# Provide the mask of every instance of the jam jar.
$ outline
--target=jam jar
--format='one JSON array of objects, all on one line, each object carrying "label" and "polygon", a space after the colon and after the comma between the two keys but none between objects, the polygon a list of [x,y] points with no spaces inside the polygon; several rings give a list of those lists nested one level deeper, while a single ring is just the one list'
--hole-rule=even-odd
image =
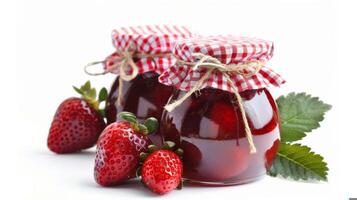
[{"label": "jam jar", "polygon": [[[166,140],[177,142],[184,151],[183,161],[184,165],[184,177],[190,181],[205,184],[221,185],[238,184],[248,182],[257,179],[266,173],[266,170],[270,167],[277,152],[279,141],[279,120],[277,107],[271,95],[267,89],[248,90],[240,93],[242,98],[250,128],[253,135],[253,140],[258,152],[252,154],[250,153],[241,114],[234,95],[228,92],[211,88],[206,88],[192,95],[187,99],[178,107],[171,112],[163,112],[161,132]],[[184,95],[184,91],[176,90],[170,100],[176,100]]]},{"label": "jam jar", "polygon": [[[158,25],[154,26],[124,27],[113,31],[112,36],[113,44],[117,51],[106,58],[105,63],[105,70],[119,74],[115,80],[108,95],[106,105],[106,112],[108,124],[117,120],[117,112],[126,111],[134,113],[140,122],[149,117],[153,117],[160,119],[163,111],[163,107],[172,93],[172,86],[167,86],[158,82],[158,77],[163,71],[174,63],[175,59],[170,52],[176,40],[191,37],[192,33],[185,27],[180,26]],[[157,132],[149,136],[152,142],[159,146],[163,143],[158,130]],[[122,77],[131,75],[136,74],[131,78],[127,80]],[[123,80],[119,81],[121,76]]]},{"label": "jam jar", "polygon": [[272,164],[277,152],[279,144],[279,120],[278,109],[274,100],[267,88],[271,86],[280,86],[284,81],[278,74],[266,66],[266,62],[271,58],[273,50],[273,42],[253,38],[239,37],[231,36],[214,36],[194,38],[178,42],[172,52],[178,59],[175,65],[169,68],[159,77],[159,81],[166,85],[173,85],[175,89],[166,106],[161,119],[161,133],[164,140],[174,141],[183,151],[184,179],[190,182],[205,185],[230,185],[246,183],[256,180],[263,176]]}]

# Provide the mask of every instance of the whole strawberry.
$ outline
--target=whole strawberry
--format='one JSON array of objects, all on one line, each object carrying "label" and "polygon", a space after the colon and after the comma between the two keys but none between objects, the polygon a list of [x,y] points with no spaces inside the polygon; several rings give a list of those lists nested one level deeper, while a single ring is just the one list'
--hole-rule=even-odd
[{"label": "whole strawberry", "polygon": [[[142,167],[141,172],[142,182],[150,189],[154,192],[158,194],[164,194],[169,192],[176,188],[180,187],[183,170],[182,163],[179,156],[171,150],[167,150],[163,149],[164,150],[157,150],[150,154],[145,160]],[[177,150],[182,151],[181,148]],[[165,144],[171,144],[172,142]]]},{"label": "whole strawberry", "polygon": [[60,104],[55,114],[50,128],[47,142],[48,148],[52,151],[59,154],[76,152],[94,146],[100,134],[105,127],[105,123],[99,109],[100,102],[105,100],[107,93],[105,88],[102,89],[99,94],[99,100],[96,100],[96,92],[95,88],[91,88],[89,80],[80,88],[73,87],[75,90],[83,96],[80,98],[73,97],[67,99]]},{"label": "whole strawberry", "polygon": [[157,120],[154,118],[148,118],[144,124],[139,124],[134,114],[127,112],[122,112],[118,115],[126,121],[115,122],[106,127],[99,138],[97,144],[97,148],[95,160],[94,176],[97,183],[103,186],[108,186],[120,184],[122,182],[131,178],[135,177],[136,171],[139,165],[140,152],[144,152],[148,149],[148,145],[151,143],[147,135],[156,131],[158,124]]}]

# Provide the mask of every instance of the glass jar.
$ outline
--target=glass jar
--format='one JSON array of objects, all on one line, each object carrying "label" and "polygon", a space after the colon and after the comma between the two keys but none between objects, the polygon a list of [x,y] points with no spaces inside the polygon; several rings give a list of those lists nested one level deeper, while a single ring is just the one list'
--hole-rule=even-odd
[{"label": "glass jar", "polygon": [[[174,64],[176,59],[170,52],[177,40],[188,38],[194,35],[185,26],[167,25],[146,25],[144,26],[136,26],[122,27],[112,31],[112,41],[116,51],[106,58],[104,66],[105,71],[117,74],[122,75],[121,99],[121,105],[117,105],[119,90],[119,78],[115,79],[108,96],[106,106],[107,122],[111,123],[117,120],[117,112],[126,111],[134,113],[140,122],[149,117],[154,117],[160,119],[163,111],[163,107],[172,93],[172,86],[167,86],[159,83],[158,79],[159,75],[169,67]],[[161,147],[162,141],[159,130],[157,133],[149,136],[152,142]]]},{"label": "glass jar", "polygon": [[[107,99],[106,106],[106,111],[108,124],[117,121],[117,114],[122,111],[126,111],[134,113],[137,117],[140,122],[142,122],[149,117],[154,117],[160,119],[163,111],[163,107],[167,102],[172,93],[172,87],[164,85],[158,82],[158,74],[153,71],[149,71],[137,76],[136,78],[130,81],[123,81],[122,100],[122,105],[120,106],[117,105],[118,91],[118,78],[116,78],[112,86]],[[154,144],[161,146],[162,142],[160,131],[160,126],[158,130],[155,134],[150,134],[149,137]]]},{"label": "glass jar", "polygon": [[[257,153],[250,153],[249,144],[247,140],[241,113],[240,109],[236,104],[236,99],[234,94],[222,90],[211,88],[205,88],[193,94],[171,112],[164,111],[161,123],[161,132],[165,140],[170,140],[176,142],[184,151],[183,159],[184,167],[184,178],[190,182],[208,185],[229,185],[240,184],[256,180],[263,176],[271,165],[277,151],[279,143],[279,120],[277,107],[273,98],[267,89],[247,90],[240,93],[246,113],[250,129],[253,135],[253,140],[257,150]],[[170,99],[170,103],[182,97],[187,92],[176,89]]]}]

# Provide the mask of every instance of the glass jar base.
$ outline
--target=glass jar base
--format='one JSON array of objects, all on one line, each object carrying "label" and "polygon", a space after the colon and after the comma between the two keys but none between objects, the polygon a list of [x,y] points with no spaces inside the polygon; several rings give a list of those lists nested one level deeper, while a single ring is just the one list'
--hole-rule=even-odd
[{"label": "glass jar base", "polygon": [[264,174],[262,174],[255,177],[250,178],[242,180],[230,181],[214,182],[210,182],[195,180],[183,178],[184,181],[190,184],[196,185],[207,186],[228,186],[239,185],[248,183],[260,180],[261,179],[266,175]]}]

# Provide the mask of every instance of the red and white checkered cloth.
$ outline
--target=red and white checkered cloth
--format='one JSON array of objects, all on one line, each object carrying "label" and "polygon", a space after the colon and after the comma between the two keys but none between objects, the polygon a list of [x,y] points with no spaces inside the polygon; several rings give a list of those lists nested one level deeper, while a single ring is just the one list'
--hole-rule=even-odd
[{"label": "red and white checkered cloth", "polygon": [[[110,67],[118,62],[121,56],[118,51],[134,51],[138,53],[154,54],[169,54],[174,46],[176,41],[185,38],[192,37],[193,35],[186,27],[180,26],[157,25],[155,26],[147,26],[125,27],[121,28],[117,30],[113,30],[112,35],[113,46],[118,50],[106,58],[106,61],[104,65],[104,69],[110,69]],[[141,74],[150,71],[155,71],[160,74],[169,67],[175,63],[175,57],[171,56],[159,56],[154,58],[150,57],[143,58],[137,59],[135,63],[139,69],[139,74]]]},{"label": "red and white checkered cloth", "polygon": [[[200,53],[214,57],[224,64],[237,64],[249,61],[257,60],[266,62],[273,56],[273,44],[272,42],[254,38],[229,36],[217,36],[197,37],[178,41],[173,50],[174,55],[183,61],[192,62],[197,62],[192,53]],[[181,90],[186,91],[190,90],[205,73],[208,69],[201,67],[196,70],[191,70],[192,66],[181,64],[177,64],[170,67],[159,77],[159,81],[166,85],[172,85]],[[257,73],[249,78],[236,73],[235,74],[231,73],[229,75],[240,92],[252,89],[257,89],[272,86],[279,86],[285,82],[282,77],[269,68],[265,66]],[[233,91],[223,74],[217,70],[217,72],[211,74],[207,81],[203,84],[202,88],[209,87],[215,88],[231,92]],[[245,72],[253,71],[255,69],[247,69]]]}]

